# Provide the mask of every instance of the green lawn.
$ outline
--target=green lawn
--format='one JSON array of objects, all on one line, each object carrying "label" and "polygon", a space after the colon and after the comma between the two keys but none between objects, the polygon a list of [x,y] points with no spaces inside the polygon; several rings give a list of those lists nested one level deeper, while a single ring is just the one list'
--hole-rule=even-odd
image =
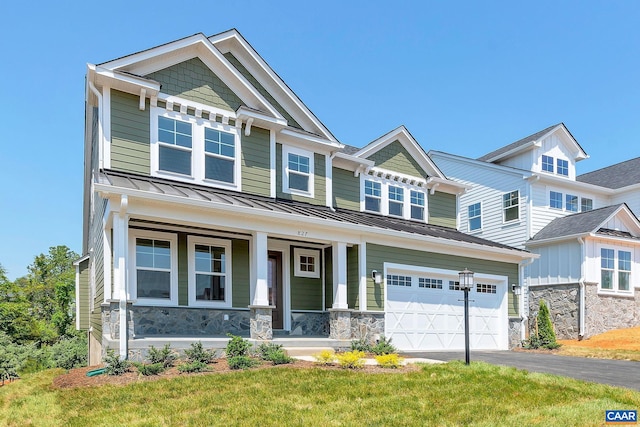
[{"label": "green lawn", "polygon": [[51,388],[52,379],[61,371],[48,371],[28,376],[11,385],[0,388],[0,425],[17,426],[32,425],[55,426],[172,426],[176,425],[271,426],[294,425],[317,426],[463,425],[486,426],[595,426],[603,424],[605,409],[640,409],[640,392],[583,382],[550,375],[533,373],[475,362],[468,367],[458,361],[447,364],[427,365],[419,372],[376,374],[355,371],[311,369],[272,369],[194,376],[175,379],[136,383],[128,386],[108,386],[60,390]]}]

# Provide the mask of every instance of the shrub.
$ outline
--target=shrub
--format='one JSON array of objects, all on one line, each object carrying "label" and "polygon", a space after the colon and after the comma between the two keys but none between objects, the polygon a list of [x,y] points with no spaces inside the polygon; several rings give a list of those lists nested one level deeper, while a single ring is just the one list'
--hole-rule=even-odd
[{"label": "shrub", "polygon": [[7,352],[0,348],[0,379],[4,385],[5,380],[10,380],[18,378],[17,369],[17,361],[14,355]]},{"label": "shrub", "polygon": [[539,307],[539,312],[535,322],[536,328],[535,333],[531,334],[530,339],[523,342],[524,348],[531,349],[536,349],[540,348],[553,349],[560,347],[560,344],[557,343],[555,334],[551,320],[548,308],[544,300],[540,300]]},{"label": "shrub", "polygon": [[132,363],[125,359],[120,359],[118,355],[116,355],[113,349],[108,349],[105,359],[106,366],[105,367],[105,372],[109,375],[118,376],[130,371],[131,364]]},{"label": "shrub", "polygon": [[239,336],[235,336],[231,334],[227,334],[231,339],[228,343],[226,347],[226,357],[231,358],[239,356],[248,356],[251,345],[248,341]]},{"label": "shrub", "polygon": [[170,348],[170,344],[166,344],[162,349],[157,349],[153,346],[150,346],[148,353],[148,357],[151,364],[162,364],[163,368],[168,368],[174,366],[177,356]]},{"label": "shrub", "polygon": [[50,347],[50,355],[51,367],[55,367],[62,368],[67,370],[88,365],[87,364],[88,348],[86,334],[82,334],[69,338],[64,338]]},{"label": "shrub", "polygon": [[230,369],[234,370],[243,369],[247,369],[252,367],[259,363],[256,360],[252,359],[248,356],[244,355],[245,356],[241,355],[237,356],[233,356],[227,359],[228,364]]},{"label": "shrub", "polygon": [[379,340],[375,345],[371,347],[371,352],[377,355],[391,354],[397,352],[397,350],[391,343],[391,338],[387,339],[382,335]]},{"label": "shrub", "polygon": [[263,360],[267,361],[271,361],[275,365],[292,363],[293,359],[287,355],[281,345],[270,343],[263,343],[258,347],[258,351],[259,357]]},{"label": "shrub", "polygon": [[344,368],[353,369],[360,368],[364,366],[364,361],[365,353],[361,351],[353,350],[353,351],[337,354],[335,356],[338,361],[339,365]]},{"label": "shrub", "polygon": [[197,362],[205,364],[205,365],[213,362],[216,357],[216,350],[208,350],[204,349],[201,342],[191,343],[191,349],[185,349],[185,353],[188,360],[192,363]]},{"label": "shrub", "polygon": [[389,354],[375,355],[375,360],[377,361],[378,365],[384,368],[398,368],[402,363],[405,360],[394,353]]},{"label": "shrub", "polygon": [[188,373],[203,372],[209,370],[208,364],[197,360],[191,362],[182,364],[178,366],[177,370],[183,373]]},{"label": "shrub", "polygon": [[336,356],[334,351],[332,350],[323,350],[319,353],[313,355],[317,362],[321,364],[326,365],[332,364],[335,360]]},{"label": "shrub", "polygon": [[359,351],[367,353],[371,352],[371,347],[369,343],[364,339],[359,339],[357,340],[353,340],[351,343],[351,350],[354,351]]},{"label": "shrub", "polygon": [[156,375],[162,373],[165,369],[163,363],[152,363],[152,364],[134,363],[139,373],[145,376]]}]

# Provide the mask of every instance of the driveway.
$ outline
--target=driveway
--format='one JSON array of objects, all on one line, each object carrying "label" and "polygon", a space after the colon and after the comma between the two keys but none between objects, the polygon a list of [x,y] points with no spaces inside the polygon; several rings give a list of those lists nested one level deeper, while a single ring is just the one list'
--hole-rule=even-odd
[{"label": "driveway", "polygon": [[[481,361],[496,365],[510,366],[529,371],[554,374],[592,382],[640,390],[640,362],[573,357],[520,351],[475,351],[471,350],[470,361]],[[411,352],[402,355],[406,357],[417,357],[445,361],[459,360],[464,361],[464,352]]]}]

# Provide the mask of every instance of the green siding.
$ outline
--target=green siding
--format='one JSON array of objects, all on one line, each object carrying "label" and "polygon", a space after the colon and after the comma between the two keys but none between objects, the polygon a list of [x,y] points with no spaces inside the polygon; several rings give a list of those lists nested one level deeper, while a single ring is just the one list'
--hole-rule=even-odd
[{"label": "green siding", "polygon": [[291,284],[290,288],[291,292],[291,310],[322,310],[322,278],[313,278],[299,277],[295,276],[295,263],[293,246],[291,247],[290,256],[290,270]]},{"label": "green siding", "polygon": [[412,176],[425,178],[428,176],[426,173],[400,142],[396,140],[368,157],[369,160],[373,160],[375,162],[375,166],[392,171],[398,172]]},{"label": "green siding", "polygon": [[139,96],[111,90],[111,168],[124,171],[150,175],[150,117],[149,108],[139,111]]},{"label": "green siding", "polygon": [[171,95],[178,96],[185,99],[217,107],[224,110],[235,111],[243,104],[239,97],[197,57],[186,61],[148,75],[147,77],[160,82],[162,86],[162,92]]},{"label": "green siding", "polygon": [[347,302],[349,308],[359,309],[359,275],[358,252],[358,246],[347,247]]},{"label": "green siding", "polygon": [[241,155],[242,161],[242,191],[248,193],[270,197],[270,134],[269,130],[255,127],[251,127],[251,136],[244,136],[244,129],[241,134],[242,136],[242,151]]},{"label": "green siding", "polygon": [[178,301],[178,305],[187,307],[189,298],[188,293],[189,289],[188,288],[188,260],[187,237],[187,233],[178,233]]},{"label": "green siding", "polygon": [[79,263],[78,268],[78,292],[79,296],[78,301],[76,301],[79,318],[79,330],[87,330],[90,325],[90,277],[89,258]]},{"label": "green siding", "polygon": [[456,211],[456,195],[439,192],[435,192],[435,195],[428,195],[428,207],[429,213],[428,222],[431,224],[453,228],[457,228]]},{"label": "green siding", "polygon": [[283,192],[282,175],[283,166],[282,151],[282,144],[276,144],[276,194],[278,198],[320,205],[326,205],[326,175],[325,156],[317,153],[314,154],[314,197],[312,198],[285,193]]},{"label": "green siding", "polygon": [[325,267],[325,309],[331,309],[333,302],[333,269],[332,248],[330,247],[324,249]]},{"label": "green siding", "polygon": [[360,177],[355,177],[353,172],[338,168],[333,168],[332,173],[333,197],[333,206],[337,208],[348,209],[358,211],[360,210]]},{"label": "green siding", "polygon": [[250,271],[249,254],[249,240],[232,240],[232,278],[233,282],[232,291],[232,305],[236,308],[246,308],[250,302],[250,282],[249,275]]},{"label": "green siding", "polygon": [[[367,244],[367,271],[376,270],[382,272],[386,262],[450,270],[457,272],[467,268],[477,273],[491,274],[495,275],[508,276],[508,283],[519,283],[518,270],[518,265],[493,261],[427,252],[385,246],[374,244]],[[374,284],[370,277],[367,277],[367,296],[368,310],[376,310],[380,311],[384,310],[383,293],[383,284],[378,285]],[[517,307],[513,294],[509,289],[508,294],[508,310],[509,316],[517,316]]]},{"label": "green siding", "polygon": [[224,55],[227,60],[248,80],[269,103],[286,119],[288,125],[299,129],[303,129],[293,118],[273,97],[238,60],[231,52],[224,53]]}]

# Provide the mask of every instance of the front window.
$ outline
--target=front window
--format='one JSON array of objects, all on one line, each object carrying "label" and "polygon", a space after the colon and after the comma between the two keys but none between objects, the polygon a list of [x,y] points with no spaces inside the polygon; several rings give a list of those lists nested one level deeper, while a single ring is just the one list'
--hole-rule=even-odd
[{"label": "front window", "polygon": [[618,289],[622,291],[629,291],[630,289],[631,261],[631,252],[625,251],[618,251]]},{"label": "front window", "polygon": [[553,191],[550,191],[550,207],[553,208],[557,209],[561,209],[563,208],[562,193],[557,192]]},{"label": "front window", "polygon": [[294,272],[296,277],[319,278],[320,276],[320,251],[313,249],[294,248],[294,257],[295,261]]},{"label": "front window", "polygon": [[309,158],[307,157],[291,153],[289,153],[288,158],[289,184],[289,189],[294,189],[306,192],[309,191]]},{"label": "front window", "polygon": [[130,270],[131,294],[132,299],[137,300],[140,304],[163,305],[177,304],[177,255],[176,251],[177,245],[175,234],[155,232],[143,230],[131,229],[129,233],[130,237],[130,252],[134,258],[132,264],[135,267]]},{"label": "front window", "polygon": [[411,190],[410,194],[411,200],[411,219],[424,220],[425,195],[421,192]]},{"label": "front window", "polygon": [[282,167],[283,179],[283,192],[308,197],[314,197],[314,153],[309,151],[287,146],[283,146],[282,159],[283,163]]},{"label": "front window", "polygon": [[602,248],[601,251],[601,288],[607,290],[613,290],[613,281],[615,264],[614,249],[606,249]]},{"label": "front window", "polygon": [[469,230],[472,231],[476,230],[481,229],[482,225],[481,216],[481,203],[476,203],[468,206],[468,214]]},{"label": "front window", "polygon": [[578,197],[573,195],[567,194],[566,197],[566,210],[573,212],[577,212],[578,210]]},{"label": "front window", "polygon": [[569,172],[568,165],[568,161],[566,160],[561,159],[557,159],[557,173],[560,175],[568,176]]},{"label": "front window", "polygon": [[367,180],[365,182],[365,210],[376,212],[380,212],[381,206],[381,183]]},{"label": "front window", "polygon": [[233,134],[209,128],[205,128],[205,179],[234,183],[235,157],[235,138]]},{"label": "front window", "polygon": [[404,191],[402,187],[389,186],[388,190],[389,202],[389,214],[397,216],[403,216],[403,199]]},{"label": "front window", "polygon": [[192,171],[192,128],[191,123],[185,122],[164,117],[158,117],[159,169],[163,171],[176,173],[184,175],[191,175]]},{"label": "front window", "polygon": [[593,210],[593,200],[588,198],[582,198],[581,201],[581,211],[584,212]]},{"label": "front window", "polygon": [[631,291],[631,274],[632,264],[630,251],[616,250],[608,248],[601,248],[600,258],[601,264],[601,278],[600,289],[604,291],[609,291],[613,292],[620,291],[625,293]]},{"label": "front window", "polygon": [[213,239],[204,237],[188,236],[189,264],[189,304],[199,306],[231,306],[231,244],[229,240]]},{"label": "front window", "polygon": [[542,158],[542,170],[545,171],[553,173],[554,171],[554,158],[549,156],[543,155]]},{"label": "front window", "polygon": [[519,217],[519,191],[516,190],[503,195],[503,210],[504,222],[507,222],[517,220]]}]

